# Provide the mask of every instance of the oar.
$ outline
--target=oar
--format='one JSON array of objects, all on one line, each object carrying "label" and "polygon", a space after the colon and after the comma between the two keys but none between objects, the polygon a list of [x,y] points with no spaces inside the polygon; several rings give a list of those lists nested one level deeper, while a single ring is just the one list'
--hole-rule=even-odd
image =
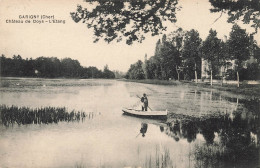
[{"label": "oar", "polygon": [[136,96],[140,99],[142,98],[137,95]]},{"label": "oar", "polygon": [[[149,106],[148,104],[148,108],[152,111],[153,111]],[[141,96],[140,98],[137,94],[136,96],[141,99]]]},{"label": "oar", "polygon": [[147,107],[152,111],[153,111],[149,106]]}]

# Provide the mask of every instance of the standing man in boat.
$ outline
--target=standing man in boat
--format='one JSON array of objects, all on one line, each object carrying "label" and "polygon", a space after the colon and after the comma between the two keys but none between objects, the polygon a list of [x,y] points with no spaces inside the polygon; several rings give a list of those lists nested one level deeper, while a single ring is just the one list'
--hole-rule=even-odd
[{"label": "standing man in boat", "polygon": [[142,111],[147,111],[148,103],[148,99],[145,93],[144,93],[142,98],[141,99],[142,104],[143,103],[142,107]]}]

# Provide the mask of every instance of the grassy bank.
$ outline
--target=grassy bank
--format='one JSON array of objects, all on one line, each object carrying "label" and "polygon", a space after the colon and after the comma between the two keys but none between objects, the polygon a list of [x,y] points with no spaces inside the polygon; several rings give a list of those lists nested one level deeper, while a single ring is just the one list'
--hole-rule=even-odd
[{"label": "grassy bank", "polygon": [[225,84],[222,86],[219,84],[213,84],[213,86],[212,86],[208,83],[197,83],[189,81],[180,81],[170,80],[172,81],[164,80],[125,80],[123,81],[129,82],[133,82],[150,84],[163,85],[186,85],[197,86],[203,88],[211,88],[216,89],[220,91],[226,91],[231,92],[236,94],[240,94],[254,98],[260,98],[260,85],[241,84],[239,88],[236,85],[232,84]]},{"label": "grassy bank", "polygon": [[173,80],[167,81],[169,80],[161,80],[153,79],[155,80],[150,79],[144,80],[132,80],[128,79],[126,80],[122,80],[120,81],[133,82],[142,83],[149,84],[164,85],[178,85],[183,83],[178,81]]},{"label": "grassy bank", "polygon": [[197,84],[193,82],[189,82],[190,85],[194,85],[205,88],[211,88],[216,89],[220,91],[225,91],[243,95],[248,96],[252,98],[260,98],[260,85],[259,85],[241,84],[239,88],[238,89],[237,85],[231,84],[225,84],[222,86],[219,84],[213,84],[213,86],[212,86],[208,83],[197,83]]}]

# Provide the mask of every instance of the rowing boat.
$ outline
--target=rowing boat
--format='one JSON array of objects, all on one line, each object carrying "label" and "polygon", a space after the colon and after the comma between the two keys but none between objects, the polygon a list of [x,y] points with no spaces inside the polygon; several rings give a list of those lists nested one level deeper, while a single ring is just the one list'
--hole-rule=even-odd
[{"label": "rowing boat", "polygon": [[168,110],[167,112],[167,110],[163,111],[145,111],[139,110],[128,108],[123,108],[122,110],[125,114],[137,116],[142,117],[167,117]]}]

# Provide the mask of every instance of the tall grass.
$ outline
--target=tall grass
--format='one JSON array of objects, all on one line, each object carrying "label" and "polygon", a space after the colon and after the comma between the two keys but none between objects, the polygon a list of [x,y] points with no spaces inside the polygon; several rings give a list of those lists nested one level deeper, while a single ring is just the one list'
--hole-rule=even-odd
[{"label": "tall grass", "polygon": [[226,147],[220,144],[212,143],[214,144],[208,145],[200,145],[196,144],[193,153],[194,158],[196,161],[196,166],[199,167],[214,167],[214,164],[216,167],[221,165],[224,163],[221,163],[221,158],[227,153],[226,149],[227,151]]},{"label": "tall grass", "polygon": [[14,124],[22,125],[27,124],[44,124],[57,123],[61,121],[65,121],[67,122],[84,120],[86,116],[93,117],[93,113],[89,113],[87,116],[85,112],[75,111],[76,110],[69,111],[64,107],[61,108],[57,107],[44,107],[33,109],[26,107],[21,107],[13,106],[9,107],[5,105],[1,105],[0,108],[0,121],[3,125],[8,126]]},{"label": "tall grass", "polygon": [[172,168],[173,166],[173,162],[170,156],[170,154],[169,149],[165,148],[163,152],[160,152],[159,148],[158,147],[157,145],[155,153],[155,158],[154,156],[153,158],[151,153],[150,155],[146,157],[143,167],[146,168]]}]

